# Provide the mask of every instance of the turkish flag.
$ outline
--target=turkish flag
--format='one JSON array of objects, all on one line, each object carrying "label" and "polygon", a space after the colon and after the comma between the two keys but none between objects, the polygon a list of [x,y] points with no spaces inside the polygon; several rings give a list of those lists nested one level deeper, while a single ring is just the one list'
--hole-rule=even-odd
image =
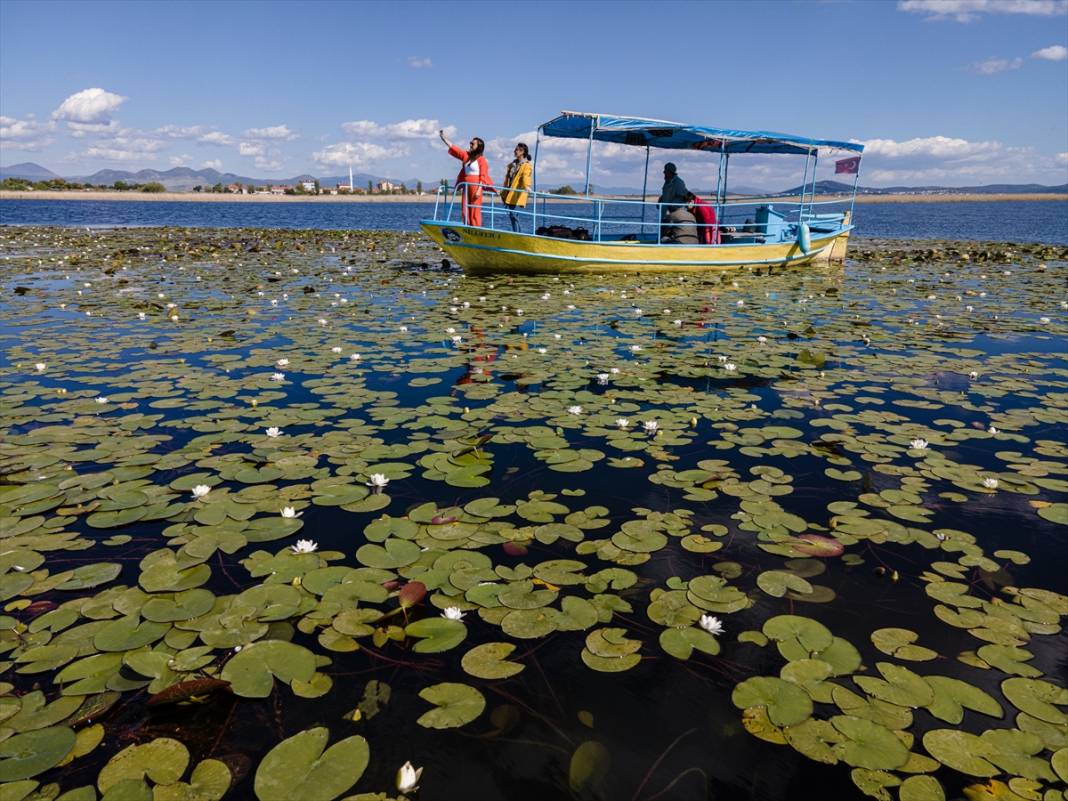
[{"label": "turkish flag", "polygon": [[835,174],[857,174],[859,170],[859,166],[861,158],[858,156],[835,161]]}]

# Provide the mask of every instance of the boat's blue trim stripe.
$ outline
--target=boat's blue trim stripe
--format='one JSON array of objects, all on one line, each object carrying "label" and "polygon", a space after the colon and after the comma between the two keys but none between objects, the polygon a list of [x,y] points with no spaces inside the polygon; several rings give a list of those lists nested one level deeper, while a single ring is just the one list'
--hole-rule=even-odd
[{"label": "boat's blue trim stripe", "polygon": [[582,257],[543,253],[460,242],[456,243],[446,242],[444,248],[461,248],[547,259],[596,264],[609,263],[624,266],[658,265],[701,266],[743,266],[763,264],[788,264],[795,261],[807,260],[814,257],[834,244],[830,243],[807,253],[792,257],[759,260],[697,261],[635,259],[630,260],[605,258]]}]

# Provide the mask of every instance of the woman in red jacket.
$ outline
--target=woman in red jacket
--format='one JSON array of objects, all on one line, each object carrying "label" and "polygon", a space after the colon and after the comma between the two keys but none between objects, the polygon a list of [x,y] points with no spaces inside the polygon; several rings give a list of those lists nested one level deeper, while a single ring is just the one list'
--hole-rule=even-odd
[{"label": "woman in red jacket", "polygon": [[439,136],[448,148],[449,154],[461,161],[462,166],[456,180],[456,185],[466,184],[462,200],[463,221],[466,225],[482,226],[481,210],[483,187],[492,187],[493,182],[489,174],[488,162],[483,155],[485,145],[483,139],[476,137],[472,138],[468,152],[464,151],[447,140],[443,130],[439,130]]}]

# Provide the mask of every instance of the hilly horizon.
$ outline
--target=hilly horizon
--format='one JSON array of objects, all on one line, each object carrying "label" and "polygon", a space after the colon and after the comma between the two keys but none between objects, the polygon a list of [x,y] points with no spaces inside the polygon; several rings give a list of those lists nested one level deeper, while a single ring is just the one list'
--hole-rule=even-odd
[{"label": "hilly horizon", "polygon": [[[197,170],[187,167],[175,167],[167,170],[143,169],[136,171],[112,169],[103,169],[86,176],[62,176],[35,162],[24,162],[0,167],[0,180],[11,178],[39,181],[61,178],[68,181],[108,187],[118,181],[137,183],[160,182],[170,191],[190,191],[197,185],[209,187],[219,183],[225,185],[236,183],[253,186],[292,185],[301,181],[318,180],[324,188],[348,183],[348,175],[321,176],[305,173],[286,178],[256,178],[208,168]],[[874,187],[857,186],[857,193],[867,195],[944,192],[979,194],[1068,194],[1068,184],[1048,185],[1030,183],[1026,184],[995,184],[955,187],[937,185]],[[421,180],[427,192],[437,186],[438,179],[397,178],[360,172],[352,174],[354,186],[360,188],[371,182],[387,181],[413,189]],[[731,189],[731,195],[799,195],[802,187],[796,186],[781,191],[739,186]],[[853,184],[832,180],[821,180],[815,186],[817,194],[839,194],[852,192]],[[602,194],[641,194],[638,187],[600,186],[595,189]],[[713,189],[695,189],[700,194],[710,194]]]}]

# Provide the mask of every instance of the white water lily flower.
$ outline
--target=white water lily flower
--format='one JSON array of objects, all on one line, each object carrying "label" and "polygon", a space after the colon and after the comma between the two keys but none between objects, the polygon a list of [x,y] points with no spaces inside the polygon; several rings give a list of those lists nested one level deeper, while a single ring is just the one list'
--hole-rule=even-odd
[{"label": "white water lily flower", "polygon": [[285,380],[285,373],[280,372],[276,372],[271,374],[271,380],[276,382],[280,382]]},{"label": "white water lily flower", "polygon": [[658,430],[659,426],[658,422],[654,420],[643,421],[643,428],[646,433],[654,433]]},{"label": "white water lily flower", "polygon": [[279,358],[276,362],[277,367],[283,367],[288,366],[290,362],[288,358]]},{"label": "white water lily flower", "polygon": [[763,336],[758,336],[757,339],[758,343],[759,343],[763,344],[767,342],[767,337]]},{"label": "white water lily flower", "polygon": [[999,484],[998,479],[991,477],[987,477],[982,480],[982,484],[985,488],[993,490],[998,488]]},{"label": "white water lily flower", "polygon": [[616,426],[621,429],[626,429],[629,425],[630,421],[626,418],[617,418],[615,421]]},{"label": "white water lily flower", "polygon": [[200,499],[206,496],[210,492],[211,488],[209,485],[199,484],[192,487],[192,494],[195,499]]},{"label": "white water lily flower", "polygon": [[1044,317],[1040,317],[1040,322],[1043,324],[1048,324],[1052,321],[1050,317],[1042,316]]},{"label": "white water lily flower", "polygon": [[739,307],[741,307],[745,305],[745,302],[742,300],[738,300],[736,305]]},{"label": "white water lily flower", "polygon": [[309,540],[298,540],[295,544],[291,546],[291,551],[296,554],[310,553],[314,552],[319,548],[316,542]]},{"label": "white water lily flower", "polygon": [[449,327],[445,329],[446,333],[450,335],[454,334],[456,330],[454,327]]},{"label": "white water lily flower", "polygon": [[574,415],[581,415],[583,411],[583,407],[580,405],[572,405],[567,408],[567,413]]},{"label": "white water lily flower", "polygon": [[974,380],[978,379],[979,375],[977,371],[971,371],[969,374],[969,379]]},{"label": "white water lily flower", "polygon": [[383,488],[389,483],[389,479],[383,473],[375,473],[371,475],[367,485],[377,488]]},{"label": "white water lily flower", "polygon": [[537,351],[539,354],[543,354],[547,353],[547,348],[543,347],[539,347],[538,346]]},{"label": "white water lily flower", "polygon": [[636,344],[629,347],[631,351],[636,353],[642,351],[642,346]]},{"label": "white water lily flower", "polygon": [[406,761],[397,772],[396,779],[397,790],[402,793],[416,792],[418,789],[418,784],[423,770],[422,766],[416,770],[410,761]]},{"label": "white water lily flower", "polygon": [[94,399],[97,404],[103,405],[109,403],[109,398],[105,396],[99,396]]},{"label": "white water lily flower", "polygon": [[38,362],[34,365],[37,372],[44,372],[47,366],[46,362]]},{"label": "white water lily flower", "polygon": [[925,439],[917,438],[910,441],[909,445],[910,449],[917,450],[924,450],[928,448],[929,444]]},{"label": "white water lily flower", "polygon": [[445,608],[442,617],[451,620],[460,621],[464,616],[464,614],[458,606],[450,606]]},{"label": "white water lily flower", "polygon": [[144,321],[147,317],[147,316],[145,312],[138,312],[137,317],[138,315],[138,319]]},{"label": "white water lily flower", "polygon": [[643,313],[642,309],[637,307],[633,309],[634,314],[637,316],[641,316]]},{"label": "white water lily flower", "polygon": [[616,375],[620,373],[620,368],[614,367],[609,369],[609,371],[612,375]]},{"label": "white water lily flower", "polygon": [[673,325],[677,327],[681,327],[683,322],[681,319],[677,319],[673,321]]},{"label": "white water lily flower", "polygon": [[272,307],[276,307],[278,304],[278,300],[273,298],[270,302],[270,303]]},{"label": "white water lily flower", "polygon": [[342,348],[339,346],[335,346],[331,348],[331,352],[335,354],[339,354],[342,352]]},{"label": "white water lily flower", "polygon": [[454,335],[451,337],[451,341],[455,344],[460,344],[462,341],[462,336],[460,335]]},{"label": "white water lily flower", "polygon": [[278,427],[273,426],[269,427],[265,430],[265,433],[268,437],[273,438],[279,437],[282,433],[282,430]]},{"label": "white water lily flower", "polygon": [[547,300],[551,297],[550,293],[546,292],[541,297],[542,300]]},{"label": "white water lily flower", "polygon": [[405,325],[401,325],[400,327],[399,325],[399,331],[403,333],[408,332],[409,328]]},{"label": "white water lily flower", "polygon": [[300,517],[302,513],[298,513],[295,508],[290,506],[287,506],[282,509],[280,513],[283,518],[288,519],[294,519]]},{"label": "white water lily flower", "polygon": [[995,435],[999,433],[999,429],[998,429],[992,424],[990,424],[987,430],[989,434]]},{"label": "white water lily flower", "polygon": [[701,616],[699,623],[700,627],[707,632],[714,635],[718,635],[724,633],[725,629],[718,617],[705,614]]},{"label": "white water lily flower", "polygon": [[600,385],[606,385],[609,381],[610,377],[610,373],[600,373],[595,377]]},{"label": "white water lily flower", "polygon": [[318,318],[318,322],[319,324],[324,326],[328,324],[328,323],[327,319],[323,318]]},{"label": "white water lily flower", "polygon": [[359,353],[352,353],[349,357],[350,361],[356,362],[362,359],[362,355]]},{"label": "white water lily flower", "polygon": [[728,357],[724,355],[717,355],[717,359],[720,363],[724,363],[728,361]]},{"label": "white water lily flower", "polygon": [[523,309],[519,308],[518,307],[515,311],[515,312],[518,316],[522,316],[524,313]]},{"label": "white water lily flower", "polygon": [[736,371],[737,367],[734,363],[730,362],[724,363],[724,369],[728,372],[732,372]]}]

